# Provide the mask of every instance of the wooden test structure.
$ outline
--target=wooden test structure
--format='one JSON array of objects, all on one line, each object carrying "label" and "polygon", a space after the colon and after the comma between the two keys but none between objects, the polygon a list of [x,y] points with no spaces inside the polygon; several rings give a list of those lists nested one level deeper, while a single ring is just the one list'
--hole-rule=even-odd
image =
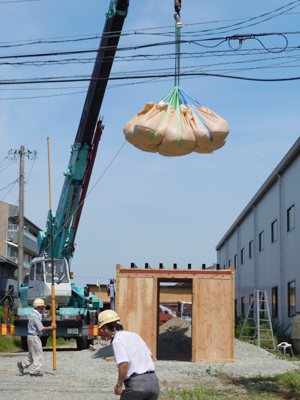
[{"label": "wooden test structure", "polygon": [[152,352],[153,360],[157,360],[158,338],[159,292],[159,282],[186,281],[192,283],[192,352],[191,356],[192,362],[218,362],[222,363],[234,361],[234,324],[235,320],[234,303],[234,267],[224,270],[187,270],[147,269],[133,268],[127,269],[118,264],[116,268],[116,310],[121,318],[121,323],[126,330],[138,333],[144,340]]}]

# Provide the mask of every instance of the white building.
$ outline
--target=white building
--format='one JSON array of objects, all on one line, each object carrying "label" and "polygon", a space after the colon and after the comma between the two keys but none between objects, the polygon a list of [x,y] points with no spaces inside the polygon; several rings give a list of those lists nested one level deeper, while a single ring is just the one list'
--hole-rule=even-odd
[{"label": "white building", "polygon": [[300,137],[235,221],[217,245],[218,262],[223,269],[231,265],[236,266],[236,281],[235,285],[236,293],[236,315],[239,316],[247,313],[251,299],[255,289],[267,291],[269,307],[272,317],[277,318],[283,323],[284,330],[289,327],[293,316],[300,311]]}]

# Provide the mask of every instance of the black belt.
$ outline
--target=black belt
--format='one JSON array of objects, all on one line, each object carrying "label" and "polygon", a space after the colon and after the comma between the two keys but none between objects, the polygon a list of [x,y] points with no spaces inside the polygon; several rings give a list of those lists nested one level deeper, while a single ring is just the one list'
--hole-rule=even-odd
[{"label": "black belt", "polygon": [[130,376],[130,377],[124,380],[125,387],[129,382],[130,380],[131,379],[137,376],[141,376],[143,375],[155,373],[155,371],[147,371],[147,372],[140,374],[134,373],[131,375]]}]

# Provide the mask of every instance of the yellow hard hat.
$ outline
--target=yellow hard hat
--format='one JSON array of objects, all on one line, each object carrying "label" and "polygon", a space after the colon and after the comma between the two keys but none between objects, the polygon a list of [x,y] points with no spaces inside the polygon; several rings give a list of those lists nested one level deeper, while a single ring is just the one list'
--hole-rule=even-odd
[{"label": "yellow hard hat", "polygon": [[34,300],[33,305],[34,308],[41,307],[45,307],[45,304],[43,299],[39,298],[38,298]]},{"label": "yellow hard hat", "polygon": [[103,326],[110,323],[115,322],[120,320],[120,318],[117,313],[113,310],[112,310],[109,309],[102,312],[98,315],[98,320],[99,328],[103,328],[101,327]]}]

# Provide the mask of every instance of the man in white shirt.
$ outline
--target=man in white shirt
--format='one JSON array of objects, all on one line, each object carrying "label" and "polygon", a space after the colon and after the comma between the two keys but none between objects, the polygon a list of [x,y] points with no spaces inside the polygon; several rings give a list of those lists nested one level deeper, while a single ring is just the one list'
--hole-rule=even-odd
[{"label": "man in white shirt", "polygon": [[51,323],[51,326],[45,327],[42,323],[42,321],[50,317],[52,313],[52,303],[47,314],[44,314],[45,306],[43,299],[36,299],[33,303],[34,310],[32,312],[29,319],[28,326],[28,333],[27,340],[29,351],[28,355],[23,362],[18,362],[17,365],[21,374],[24,375],[24,369],[29,367],[33,363],[33,367],[29,374],[32,376],[43,376],[40,372],[43,365],[44,356],[43,355],[42,345],[40,337],[43,331],[52,330],[56,328],[56,324]]},{"label": "man in white shirt", "polygon": [[[114,389],[116,395],[121,395],[121,400],[157,400],[160,391],[158,380],[155,371],[154,364],[151,357],[152,355],[146,344],[140,336],[132,332],[124,331],[122,325],[119,324],[120,319],[117,313],[112,310],[105,310],[99,314],[98,318],[99,326],[108,340],[112,340],[112,345],[114,354],[114,358],[117,364],[119,373],[117,383]],[[122,390],[124,383],[126,389]]]}]

